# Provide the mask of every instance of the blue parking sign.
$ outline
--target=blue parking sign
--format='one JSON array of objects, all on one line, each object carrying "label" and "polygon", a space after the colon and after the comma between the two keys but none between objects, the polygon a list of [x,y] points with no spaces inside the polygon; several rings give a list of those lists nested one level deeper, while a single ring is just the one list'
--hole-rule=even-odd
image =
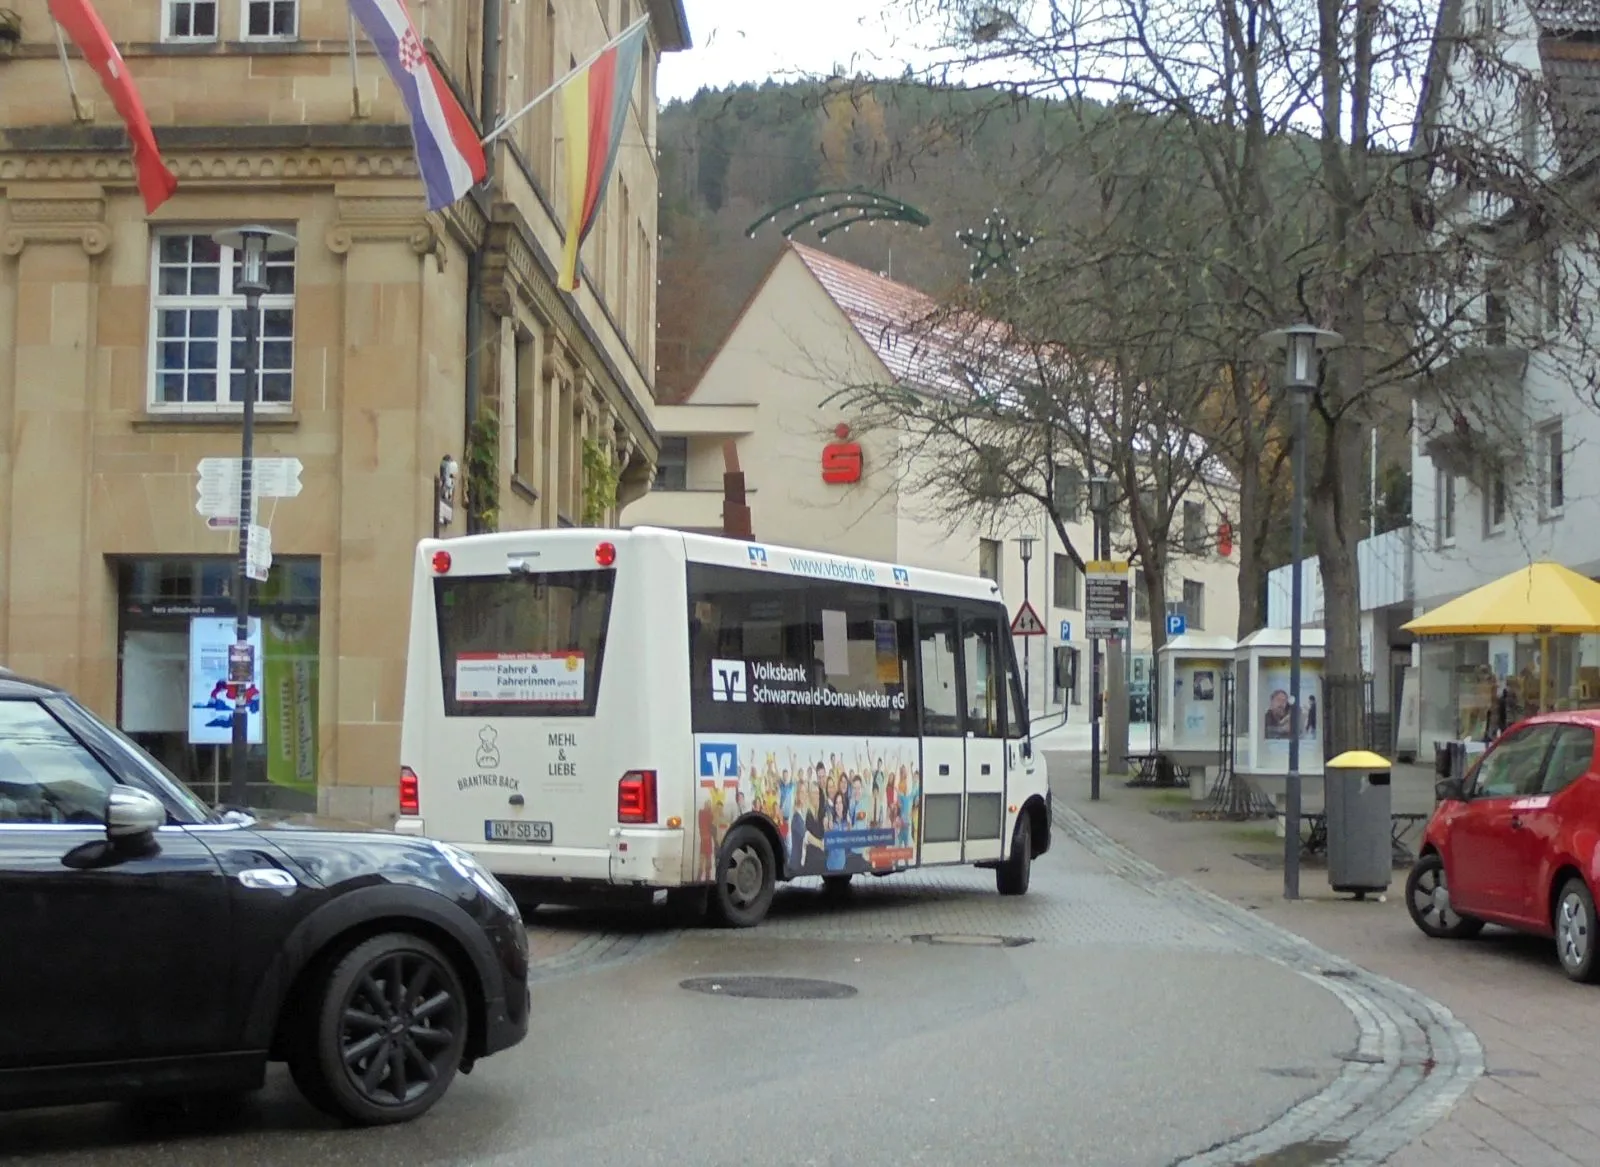
[{"label": "blue parking sign", "polygon": [[1186,617],[1180,613],[1169,613],[1166,618],[1166,632],[1169,637],[1177,637],[1186,633]]},{"label": "blue parking sign", "polygon": [[1071,622],[1063,619],[1060,623],[1060,637],[1061,641],[1066,642],[1071,640]]}]

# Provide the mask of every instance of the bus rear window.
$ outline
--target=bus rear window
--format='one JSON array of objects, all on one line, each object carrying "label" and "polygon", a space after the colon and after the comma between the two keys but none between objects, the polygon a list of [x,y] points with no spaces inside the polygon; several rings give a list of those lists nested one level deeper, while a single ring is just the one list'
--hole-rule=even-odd
[{"label": "bus rear window", "polygon": [[435,580],[445,715],[450,716],[590,716],[595,711],[615,572],[577,571],[512,576],[443,578]]}]

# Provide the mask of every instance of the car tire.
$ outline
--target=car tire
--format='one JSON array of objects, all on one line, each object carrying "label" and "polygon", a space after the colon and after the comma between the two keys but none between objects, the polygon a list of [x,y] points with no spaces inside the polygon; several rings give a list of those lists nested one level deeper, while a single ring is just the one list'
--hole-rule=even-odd
[{"label": "car tire", "polygon": [[305,1028],[290,1054],[288,1067],[297,1086],[313,1106],[354,1126],[377,1126],[409,1121],[426,1112],[443,1096],[456,1075],[465,1054],[469,1013],[461,980],[450,960],[433,943],[406,933],[384,933],[361,942],[333,964],[320,985],[308,996]]},{"label": "car tire", "polygon": [[1600,954],[1596,947],[1596,908],[1593,895],[1583,880],[1575,876],[1568,879],[1559,891],[1555,904],[1553,924],[1558,957],[1565,973],[1573,981],[1592,984],[1600,980]]},{"label": "car tire", "polygon": [[1032,844],[1030,815],[1025,811],[1018,817],[1014,830],[1010,857],[996,867],[996,884],[998,893],[1003,896],[1021,896],[1027,893],[1031,879]]},{"label": "car tire", "polygon": [[1447,878],[1442,858],[1437,852],[1430,852],[1417,859],[1407,877],[1405,891],[1407,909],[1414,923],[1425,935],[1437,939],[1465,939],[1477,935],[1484,927],[1484,921],[1458,913],[1450,904]]},{"label": "car tire", "polygon": [[746,928],[759,924],[768,912],[775,894],[776,862],[770,842],[759,828],[744,823],[729,831],[719,851],[715,883],[710,892],[709,905],[712,916],[720,924],[727,927]]}]

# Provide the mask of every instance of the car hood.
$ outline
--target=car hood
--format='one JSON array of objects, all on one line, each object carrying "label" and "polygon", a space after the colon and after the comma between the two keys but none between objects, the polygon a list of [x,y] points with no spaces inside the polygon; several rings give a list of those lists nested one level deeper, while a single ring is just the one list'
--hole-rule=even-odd
[{"label": "car hood", "polygon": [[432,840],[395,833],[365,825],[310,817],[259,820],[245,828],[264,843],[285,856],[315,882],[330,888],[366,883],[394,883],[421,886],[440,891],[448,889],[463,891],[470,887]]}]

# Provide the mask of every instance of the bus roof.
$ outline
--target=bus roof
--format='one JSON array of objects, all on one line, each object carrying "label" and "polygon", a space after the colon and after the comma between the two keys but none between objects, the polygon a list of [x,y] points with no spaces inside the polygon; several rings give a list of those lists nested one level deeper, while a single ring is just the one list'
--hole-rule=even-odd
[{"label": "bus roof", "polygon": [[419,552],[446,549],[483,567],[530,545],[609,539],[619,544],[645,539],[680,542],[688,561],[824,580],[912,590],[969,598],[1000,600],[999,585],[989,579],[773,544],[685,532],[673,529],[639,526],[624,530],[573,528],[507,531],[421,541]]}]

